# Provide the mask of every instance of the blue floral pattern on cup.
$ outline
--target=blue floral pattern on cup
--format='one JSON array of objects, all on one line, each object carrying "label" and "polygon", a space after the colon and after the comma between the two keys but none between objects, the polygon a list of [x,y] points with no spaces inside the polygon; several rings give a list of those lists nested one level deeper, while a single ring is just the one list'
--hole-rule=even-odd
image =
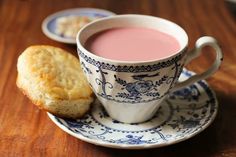
[{"label": "blue floral pattern on cup", "polygon": [[[171,89],[178,78],[182,70],[183,66],[184,65],[180,64],[183,56],[182,54],[177,55],[177,56],[165,61],[156,64],[150,65],[131,66],[129,65],[120,66],[112,65],[111,64],[98,61],[86,55],[78,49],[79,55],[81,59],[81,64],[84,71],[86,75],[93,75],[89,78],[92,78],[92,82],[96,82],[97,85],[101,86],[101,92],[97,92],[96,95],[109,100],[121,103],[139,103],[150,102],[156,100],[161,99],[168,93],[160,93],[159,87],[164,84],[168,85]],[[160,75],[160,73],[163,69],[171,67],[171,69],[173,72],[173,76],[165,75]],[[116,73],[112,74],[110,72],[120,72],[130,74],[125,80],[116,75]],[[116,94],[113,97],[108,91],[112,90],[114,86],[114,82],[120,85],[120,87],[116,88],[117,90]],[[96,71],[94,72],[99,75],[94,75],[91,69],[94,69],[95,66]],[[112,80],[108,81],[107,77],[111,78],[109,75],[112,75]],[[93,66],[93,68],[89,68],[89,66]],[[151,71],[154,74],[150,74]]]},{"label": "blue floral pattern on cup", "polygon": [[145,78],[154,77],[159,75],[159,73],[157,73],[153,75],[144,74],[142,75],[136,75],[130,76],[136,81],[132,82],[128,82],[119,78],[115,75],[114,74],[115,80],[115,81],[123,87],[121,87],[121,91],[124,91],[125,89],[125,92],[118,92],[116,95],[116,97],[133,100],[136,100],[141,101],[143,97],[144,96],[154,98],[159,97],[160,95],[158,91],[158,88],[162,83],[167,82],[168,78],[169,77],[165,75],[160,79],[156,81],[149,80],[145,80]]}]

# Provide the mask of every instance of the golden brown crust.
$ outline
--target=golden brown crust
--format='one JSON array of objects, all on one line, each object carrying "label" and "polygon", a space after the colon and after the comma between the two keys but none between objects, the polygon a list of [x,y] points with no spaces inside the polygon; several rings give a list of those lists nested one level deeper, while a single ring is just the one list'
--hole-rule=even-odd
[{"label": "golden brown crust", "polygon": [[88,110],[90,105],[93,100],[94,96],[92,91],[83,73],[79,62],[77,58],[65,51],[59,48],[48,46],[42,45],[44,46],[32,46],[28,48],[19,56],[17,66],[18,74],[16,83],[19,88],[32,102],[40,108],[55,114],[58,115],[69,118],[77,118],[82,116]]},{"label": "golden brown crust", "polygon": [[41,109],[43,109],[43,103],[39,101],[35,101],[28,92],[28,91],[23,88],[25,87],[21,87],[19,77],[19,75],[17,75],[16,84],[17,86],[24,95],[30,99],[32,103],[39,107]]}]

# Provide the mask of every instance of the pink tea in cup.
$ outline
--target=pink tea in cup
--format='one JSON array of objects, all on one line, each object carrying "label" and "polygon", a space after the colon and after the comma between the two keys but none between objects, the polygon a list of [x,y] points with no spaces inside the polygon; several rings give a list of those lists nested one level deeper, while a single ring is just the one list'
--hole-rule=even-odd
[{"label": "pink tea in cup", "polygon": [[85,46],[87,50],[98,56],[109,59],[124,61],[148,61],[152,60],[165,58],[172,55],[176,53],[180,50],[180,45],[176,39],[172,36],[168,34],[154,29],[139,27],[120,27],[108,29],[104,31],[99,32],[93,35],[86,41]]}]

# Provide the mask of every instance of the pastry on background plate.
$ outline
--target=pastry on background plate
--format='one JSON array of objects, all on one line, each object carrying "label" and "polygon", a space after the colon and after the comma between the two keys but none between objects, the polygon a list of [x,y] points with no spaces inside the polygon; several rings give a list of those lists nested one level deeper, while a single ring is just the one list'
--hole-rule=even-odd
[{"label": "pastry on background plate", "polygon": [[75,57],[69,53],[64,50],[52,46],[41,45],[37,46],[32,46],[28,48],[19,56],[17,64],[17,68],[18,74],[16,84],[31,101],[40,108],[58,116],[75,119],[81,117],[89,110],[90,106],[94,99],[93,93],[86,79],[80,66],[79,60]]},{"label": "pastry on background plate", "polygon": [[61,17],[56,20],[56,27],[55,31],[56,33],[65,37],[73,38],[75,39],[78,32],[83,26],[96,19],[97,18],[90,18],[86,16],[68,16],[66,17]]}]

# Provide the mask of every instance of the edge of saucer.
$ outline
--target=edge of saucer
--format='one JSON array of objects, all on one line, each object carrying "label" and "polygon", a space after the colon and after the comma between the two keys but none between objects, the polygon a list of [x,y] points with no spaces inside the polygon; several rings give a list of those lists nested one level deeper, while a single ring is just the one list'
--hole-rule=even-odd
[{"label": "edge of saucer", "polygon": [[[166,143],[156,144],[151,144],[133,145],[123,144],[109,143],[101,141],[99,141],[95,139],[90,139],[83,136],[82,135],[71,132],[70,130],[55,119],[55,116],[50,113],[47,112],[48,115],[51,120],[60,128],[67,133],[81,140],[95,145],[100,146],[118,149],[145,149],[158,148],[171,145],[176,144],[189,139],[199,134],[207,128],[212,124],[218,112],[218,106],[219,104],[215,93],[213,89],[211,89],[211,88],[205,80],[201,80],[209,89],[211,91],[212,95],[216,101],[215,102],[216,108],[217,108],[215,112],[214,112],[212,116],[211,121],[205,125],[202,129],[189,135],[175,141],[167,141]],[[192,71],[185,69],[186,71],[192,75],[196,74]]]}]

